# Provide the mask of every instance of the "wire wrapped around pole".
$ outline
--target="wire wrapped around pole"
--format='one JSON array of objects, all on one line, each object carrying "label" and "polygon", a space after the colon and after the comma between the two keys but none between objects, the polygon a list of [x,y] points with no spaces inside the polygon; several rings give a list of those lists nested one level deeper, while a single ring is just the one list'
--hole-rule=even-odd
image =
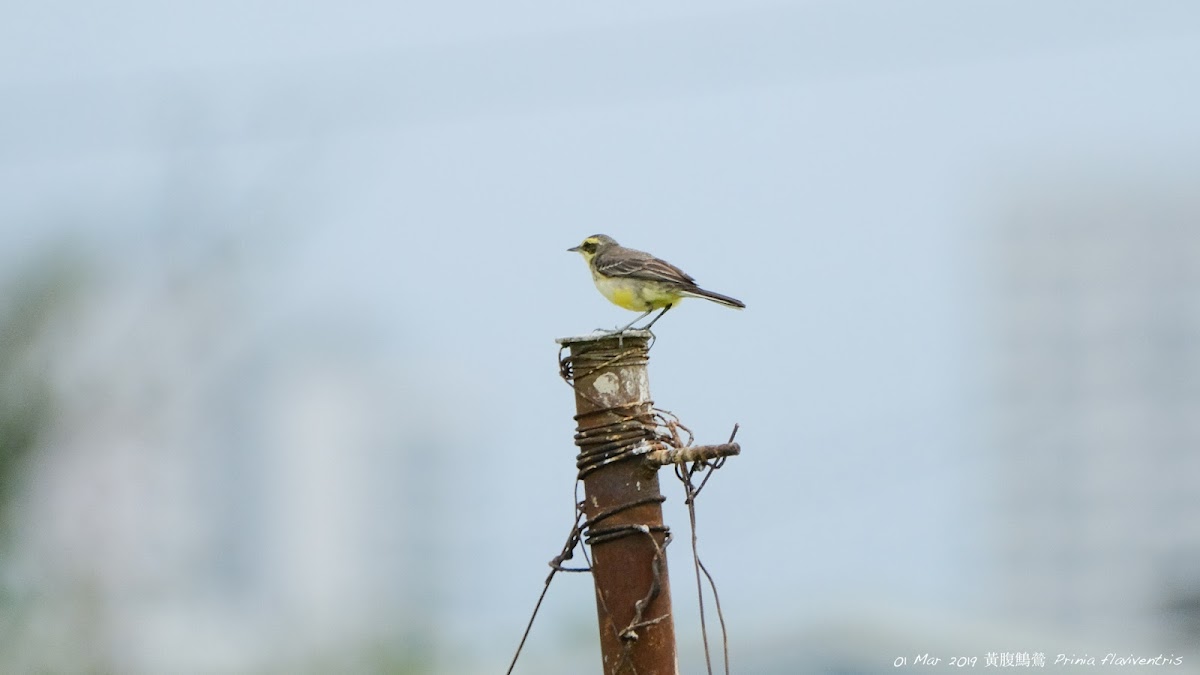
[{"label": "wire wrapped around pole", "polygon": [[572,385],[576,400],[576,464],[585,494],[581,506],[585,514],[585,539],[591,551],[605,675],[675,672],[675,642],[665,550],[672,537],[663,522],[657,467],[644,461],[645,454],[675,442],[663,424],[664,414],[653,407],[647,373],[649,334],[634,332],[561,341],[569,355],[560,357],[560,374]]}]

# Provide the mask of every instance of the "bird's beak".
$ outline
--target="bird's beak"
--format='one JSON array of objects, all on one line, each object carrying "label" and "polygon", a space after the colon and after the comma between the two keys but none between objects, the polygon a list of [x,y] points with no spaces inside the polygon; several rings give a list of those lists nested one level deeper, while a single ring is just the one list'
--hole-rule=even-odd
[{"label": "bird's beak", "polygon": [[567,249],[568,252],[579,252],[580,250],[582,245],[580,245]]}]

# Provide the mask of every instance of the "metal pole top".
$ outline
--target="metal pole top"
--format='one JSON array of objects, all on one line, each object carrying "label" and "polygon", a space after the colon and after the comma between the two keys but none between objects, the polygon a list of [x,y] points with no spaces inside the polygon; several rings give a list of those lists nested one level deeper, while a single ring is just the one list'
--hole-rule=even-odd
[{"label": "metal pole top", "polygon": [[599,342],[607,340],[636,339],[648,340],[654,337],[652,333],[646,330],[635,329],[633,330],[627,330],[617,333],[605,331],[596,331],[588,335],[557,338],[556,342],[563,346]]}]

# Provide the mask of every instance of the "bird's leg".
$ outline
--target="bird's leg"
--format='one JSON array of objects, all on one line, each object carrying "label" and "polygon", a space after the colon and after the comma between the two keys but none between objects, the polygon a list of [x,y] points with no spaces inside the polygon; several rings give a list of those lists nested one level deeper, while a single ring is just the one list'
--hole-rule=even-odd
[{"label": "bird's leg", "polygon": [[639,321],[643,319],[654,311],[652,308],[635,319],[625,326],[619,329],[612,331],[613,334],[623,333],[631,328],[635,324]]},{"label": "bird's leg", "polygon": [[608,329],[598,328],[597,331],[610,335],[614,335],[622,333],[631,328],[634,324],[643,319],[655,310],[650,309],[622,328],[614,329]]},{"label": "bird's leg", "polygon": [[659,320],[663,315],[673,307],[673,304],[667,304],[659,314],[652,319],[650,323],[640,329],[649,331],[653,324]]}]

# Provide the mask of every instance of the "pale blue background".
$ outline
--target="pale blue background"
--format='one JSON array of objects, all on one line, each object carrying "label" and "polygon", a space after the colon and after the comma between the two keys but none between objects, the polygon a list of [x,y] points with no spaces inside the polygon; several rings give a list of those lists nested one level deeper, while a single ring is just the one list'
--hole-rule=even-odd
[{"label": "pale blue background", "polygon": [[[997,520],[994,465],[1005,453],[990,421],[998,267],[992,251],[1009,209],[1035,195],[1145,182],[1186,196],[1200,177],[1200,10],[1194,2],[810,2],[502,3],[155,2],[14,3],[0,26],[0,260],[8,290],[60,259],[78,272],[32,353],[30,381],[50,382],[58,402],[19,498],[19,526],[6,567],[14,668],[130,672],[501,672],[570,523],[574,450],[571,391],[557,378],[555,338],[630,319],[595,293],[581,260],[563,250],[598,231],[676,262],[707,287],[745,300],[744,313],[692,300],[660,322],[651,368],[653,394],[707,442],[720,442],[739,421],[744,452],[713,480],[700,503],[701,549],[720,586],[737,672],[860,672],[942,643],[982,657],[984,649],[1183,651],[1187,639],[1143,627],[1102,629],[1000,611],[1004,592],[988,548]],[[518,673],[598,672],[590,580],[576,575],[556,580]],[[698,672],[696,615],[680,490],[665,482],[678,543],[671,550],[684,672]],[[1195,545],[1186,526],[1167,544]]]}]

